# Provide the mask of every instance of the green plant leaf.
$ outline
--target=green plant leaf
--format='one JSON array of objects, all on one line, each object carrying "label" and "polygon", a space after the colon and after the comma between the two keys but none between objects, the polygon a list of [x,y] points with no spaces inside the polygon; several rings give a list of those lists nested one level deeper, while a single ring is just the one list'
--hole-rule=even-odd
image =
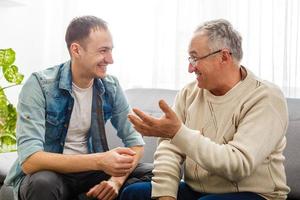
[{"label": "green plant leaf", "polygon": [[13,83],[20,84],[22,81],[24,77],[24,75],[20,74],[18,71],[18,67],[14,65],[9,65],[11,66],[7,66],[3,67],[3,74],[5,78],[8,82]]},{"label": "green plant leaf", "polygon": [[16,139],[13,135],[9,134],[4,134],[0,136],[0,153],[7,152],[16,151]]},{"label": "green plant leaf", "polygon": [[4,127],[5,129],[7,134],[10,134],[14,136],[15,134],[16,125],[17,115],[16,109],[13,105],[9,103],[7,106],[7,109],[8,113],[7,111],[6,122]]},{"label": "green plant leaf", "polygon": [[[16,129],[17,113],[15,107],[10,103],[5,94],[4,89],[15,85],[10,85],[12,86],[2,87],[0,85],[0,153],[3,152],[16,151]],[[23,80],[24,76],[18,72],[18,67],[13,64],[15,60],[15,52],[11,49],[0,49],[0,67],[2,67],[2,71],[3,75],[7,81],[11,83],[20,84]]]},{"label": "green plant leaf", "polygon": [[8,114],[7,106],[8,102],[7,98],[4,92],[4,91],[0,85],[0,130],[1,132],[1,127],[6,121],[6,117]]},{"label": "green plant leaf", "polygon": [[9,49],[0,49],[0,66],[4,66],[2,67],[8,66],[13,64],[15,60],[15,54],[14,49],[13,51],[10,47]]}]

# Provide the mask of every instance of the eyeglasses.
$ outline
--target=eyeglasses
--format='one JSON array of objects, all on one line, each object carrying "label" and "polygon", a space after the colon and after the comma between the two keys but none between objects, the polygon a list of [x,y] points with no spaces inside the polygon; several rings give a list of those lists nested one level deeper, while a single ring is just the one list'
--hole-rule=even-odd
[{"label": "eyeglasses", "polygon": [[192,57],[192,56],[188,58],[188,60],[193,67],[195,67],[197,65],[197,61],[200,60],[204,59],[210,56],[220,52],[223,50],[221,49],[216,51],[215,51],[208,54],[204,56],[200,57]]}]

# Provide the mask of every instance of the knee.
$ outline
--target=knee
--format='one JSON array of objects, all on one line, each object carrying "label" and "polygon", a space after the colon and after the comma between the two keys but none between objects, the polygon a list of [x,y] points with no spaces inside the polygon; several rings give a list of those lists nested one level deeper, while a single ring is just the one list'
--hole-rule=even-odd
[{"label": "knee", "polygon": [[56,188],[60,188],[62,183],[61,179],[58,174],[54,173],[56,172],[46,171],[41,171],[31,175],[29,184],[31,189],[37,191],[39,191],[52,190]]},{"label": "knee", "polygon": [[130,200],[145,199],[143,200],[151,199],[151,183],[149,182],[138,182],[140,183],[135,183],[128,186],[124,188],[119,197],[119,200]]}]

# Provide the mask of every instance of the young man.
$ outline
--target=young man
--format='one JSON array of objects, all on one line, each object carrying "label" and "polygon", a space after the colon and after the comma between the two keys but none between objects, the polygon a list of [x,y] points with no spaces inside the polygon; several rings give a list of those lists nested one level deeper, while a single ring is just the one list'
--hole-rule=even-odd
[{"label": "young man", "polygon": [[[127,118],[130,109],[122,90],[116,78],[106,74],[107,66],[113,63],[112,53],[113,45],[112,38],[105,21],[93,16],[84,16],[73,19],[69,25],[65,37],[71,60],[60,65],[32,74],[23,87],[19,97],[17,129],[18,158],[6,179],[5,184],[14,186],[15,199],[28,200],[73,199],[83,192],[86,196],[98,199],[109,200],[116,198],[120,189],[129,175],[136,167],[143,154],[143,139],[132,127]],[[109,118],[117,131],[126,148],[117,148],[109,151],[105,133],[104,124]],[[140,165],[139,171],[147,170]]]},{"label": "young man", "polygon": [[[161,137],[155,156],[152,183],[137,183],[130,186],[123,191],[121,199],[145,199],[156,198],[161,200],[170,199],[179,199],[220,200],[224,199],[239,200],[286,199],[289,188],[286,183],[283,151],[286,145],[285,135],[288,122],[288,117],[286,101],[281,91],[273,84],[258,78],[240,64],[243,55],[241,37],[227,20],[213,20],[205,23],[196,30],[189,46],[189,73],[195,73],[197,80],[189,84],[179,92],[175,101],[174,112],[163,100],[158,103],[165,114],[162,118],[156,119],[135,108],[134,112],[138,115],[129,115],[130,120],[138,131],[144,135]],[[184,161],[184,182],[180,181],[180,166]]]}]

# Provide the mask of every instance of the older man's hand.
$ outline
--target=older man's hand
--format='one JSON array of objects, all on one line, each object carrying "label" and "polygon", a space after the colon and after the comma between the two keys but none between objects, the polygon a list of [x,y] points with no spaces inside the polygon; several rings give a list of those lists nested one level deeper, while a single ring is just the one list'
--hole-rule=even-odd
[{"label": "older man's hand", "polygon": [[168,138],[173,138],[180,128],[182,123],[175,113],[167,104],[164,100],[160,100],[159,105],[161,109],[164,113],[164,115],[160,118],[159,119],[152,117],[138,109],[134,108],[133,111],[136,115],[130,114],[128,115],[129,121],[133,124],[135,129],[143,135],[146,136],[150,136]]}]

